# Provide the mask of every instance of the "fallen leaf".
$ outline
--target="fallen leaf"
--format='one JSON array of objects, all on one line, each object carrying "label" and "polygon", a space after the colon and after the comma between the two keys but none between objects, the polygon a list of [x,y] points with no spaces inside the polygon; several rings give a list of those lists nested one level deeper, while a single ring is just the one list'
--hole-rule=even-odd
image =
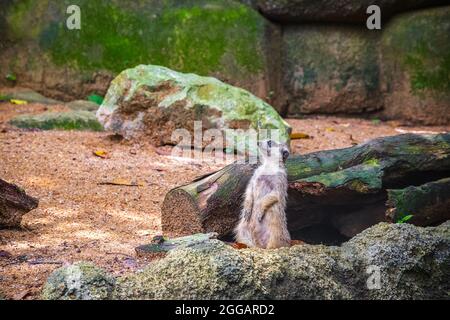
[{"label": "fallen leaf", "polygon": [[87,97],[87,100],[95,103],[99,105],[101,105],[104,99],[102,96],[96,94],[92,94]]},{"label": "fallen leaf", "polygon": [[17,77],[16,75],[12,73],[8,73],[5,77],[8,81],[12,81],[13,82],[17,81]]},{"label": "fallen leaf", "polygon": [[15,99],[11,99],[10,102],[17,105],[23,105],[28,103],[27,101],[23,100]]},{"label": "fallen leaf", "polygon": [[107,158],[107,154],[108,155],[106,151],[102,150],[97,150],[93,152],[93,154],[99,157],[103,158]]},{"label": "fallen leaf", "polygon": [[235,242],[231,244],[232,247],[236,249],[242,249],[247,248],[249,247],[245,244],[237,242]]},{"label": "fallen leaf", "polygon": [[143,182],[126,179],[118,178],[111,181],[107,181],[101,182],[98,184],[103,185],[111,185],[128,186],[144,186],[144,184]]},{"label": "fallen leaf", "polygon": [[329,127],[325,129],[325,131],[329,132],[333,132],[336,130],[332,127]]},{"label": "fallen leaf", "polygon": [[305,133],[299,132],[295,133],[291,133],[290,135],[290,137],[292,140],[301,139],[310,139],[311,137],[311,136]]}]

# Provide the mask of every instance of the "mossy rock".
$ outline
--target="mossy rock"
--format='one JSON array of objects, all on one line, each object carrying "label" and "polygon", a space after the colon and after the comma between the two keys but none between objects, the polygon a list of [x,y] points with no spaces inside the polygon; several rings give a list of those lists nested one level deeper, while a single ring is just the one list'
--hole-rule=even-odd
[{"label": "mossy rock", "polygon": [[77,100],[66,103],[66,106],[71,109],[73,110],[90,111],[97,111],[99,107],[99,104],[96,103],[91,101],[83,100]]},{"label": "mossy rock", "polygon": [[[124,299],[328,299],[447,299],[450,288],[450,222],[435,227],[423,228],[408,224],[396,224],[380,223],[366,230],[341,246],[300,245],[272,250],[256,249],[236,249],[217,240],[210,240],[199,244],[170,251],[165,258],[153,262],[142,271],[117,278],[111,294],[111,282],[105,272],[95,270],[95,281],[90,281],[93,277],[75,267],[77,278],[69,266],[56,270],[49,278],[44,288],[44,297],[48,299],[66,299],[70,297],[81,299],[101,298]],[[369,278],[379,271],[379,283],[374,283],[376,287],[369,287],[368,283],[373,284]],[[78,283],[87,285],[71,285],[73,278],[79,279]]]},{"label": "mossy rock", "polygon": [[[279,137],[273,139],[282,142],[289,142],[290,127],[280,116],[272,106],[245,90],[227,84],[215,78],[177,72],[164,67],[151,65],[140,65],[134,68],[125,70],[113,80],[104,100],[97,113],[97,117],[107,130],[111,130],[129,139],[140,138],[144,135],[155,145],[174,144],[172,136],[175,129],[186,129],[194,136],[194,121],[202,121],[202,129],[219,129],[223,132],[228,129],[278,129]],[[242,135],[238,135],[235,149],[239,151],[245,147],[247,143]],[[234,137],[229,134],[225,134],[226,141],[230,143]]]},{"label": "mossy rock", "polygon": [[84,262],[79,262],[72,265],[58,269],[49,277],[42,291],[42,299],[49,300],[95,300],[110,299],[115,283],[115,279],[100,268],[95,267],[93,264]]},{"label": "mossy rock", "polygon": [[361,0],[357,1],[353,0],[249,0],[253,6],[268,18],[275,21],[284,23],[301,22],[348,22],[365,24],[368,14],[365,12],[368,6],[375,4],[380,7],[383,20],[386,20],[394,14],[415,9],[428,7],[445,4],[446,0],[379,0],[375,1],[371,0]]},{"label": "mossy rock", "polygon": [[50,130],[58,129],[63,130],[84,130],[99,131],[103,130],[102,126],[98,121],[94,113],[87,111],[69,111],[67,112],[46,112],[34,115],[21,115],[10,120],[10,124],[20,128]]},{"label": "mossy rock", "polygon": [[302,25],[298,26],[286,27],[283,34],[283,41],[285,47],[283,61],[284,87],[288,97],[288,114],[293,116],[304,113],[360,113],[377,110],[382,107],[379,91],[379,73],[377,53],[376,49],[379,33],[361,30],[357,27],[341,26]]},{"label": "mossy rock", "polygon": [[[6,94],[9,99],[23,100],[28,102],[31,103],[38,103],[50,105],[57,104],[61,104],[61,102],[54,99],[48,98],[35,91],[27,89],[24,90],[14,91],[9,92]],[[0,96],[2,95],[1,93]]]},{"label": "mossy rock", "polygon": [[390,118],[411,120],[411,122],[427,124],[450,124],[450,6],[438,8],[409,13],[396,17],[384,30],[382,38],[382,86],[385,91],[385,115]]},{"label": "mossy rock", "polygon": [[[58,96],[58,91],[64,91],[67,96],[80,98],[90,94],[89,90],[96,88],[101,95],[106,91],[108,83],[98,78],[97,71],[103,71],[109,79],[123,70],[141,64],[157,64],[181,71],[216,76],[259,93],[263,96],[269,92],[266,81],[271,76],[266,73],[267,48],[265,39],[267,30],[275,28],[252,8],[233,0],[216,0],[118,1],[61,0],[25,1],[11,0],[5,8],[3,15],[7,25],[6,36],[12,43],[0,58],[0,67],[3,72],[15,72],[19,83],[40,84],[44,90]],[[69,5],[79,5],[81,12],[81,30],[69,30],[66,26],[66,10]]]}]

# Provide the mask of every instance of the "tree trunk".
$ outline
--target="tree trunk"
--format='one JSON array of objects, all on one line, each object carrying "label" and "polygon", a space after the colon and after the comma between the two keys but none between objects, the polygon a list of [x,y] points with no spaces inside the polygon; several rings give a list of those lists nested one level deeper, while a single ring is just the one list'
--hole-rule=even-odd
[{"label": "tree trunk", "polygon": [[23,215],[38,206],[38,200],[32,197],[27,195],[24,190],[13,184],[8,183],[0,178],[0,227],[16,227],[20,226],[21,220]]},{"label": "tree trunk", "polygon": [[[391,220],[386,214],[387,189],[395,189],[418,185],[450,176],[450,133],[426,136],[409,134],[380,138],[349,148],[316,152],[304,155],[296,155],[289,158],[286,164],[289,183],[287,211],[289,229],[293,237],[312,242],[339,242],[378,222]],[[217,232],[221,237],[232,231],[238,218],[245,188],[256,166],[247,164],[233,163],[216,172],[199,178],[187,185],[175,188],[168,192],[162,206],[162,226],[164,232],[180,234],[191,234],[201,232]],[[443,218],[448,220],[450,213],[448,209]],[[324,240],[323,236],[331,236],[331,240]]]}]

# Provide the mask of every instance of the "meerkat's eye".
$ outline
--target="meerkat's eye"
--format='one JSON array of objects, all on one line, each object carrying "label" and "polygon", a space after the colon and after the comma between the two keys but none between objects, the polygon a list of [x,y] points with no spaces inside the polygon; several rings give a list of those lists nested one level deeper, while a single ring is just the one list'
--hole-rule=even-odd
[{"label": "meerkat's eye", "polygon": [[272,146],[272,141],[270,140],[267,141],[267,145],[270,149]]}]

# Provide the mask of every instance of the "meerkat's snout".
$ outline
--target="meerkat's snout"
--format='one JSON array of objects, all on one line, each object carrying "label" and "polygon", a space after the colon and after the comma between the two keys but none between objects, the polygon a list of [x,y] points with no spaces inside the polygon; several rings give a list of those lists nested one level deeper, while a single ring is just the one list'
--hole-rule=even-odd
[{"label": "meerkat's snout", "polygon": [[286,148],[282,148],[282,156],[283,162],[287,162],[286,161],[290,154],[289,150]]}]

